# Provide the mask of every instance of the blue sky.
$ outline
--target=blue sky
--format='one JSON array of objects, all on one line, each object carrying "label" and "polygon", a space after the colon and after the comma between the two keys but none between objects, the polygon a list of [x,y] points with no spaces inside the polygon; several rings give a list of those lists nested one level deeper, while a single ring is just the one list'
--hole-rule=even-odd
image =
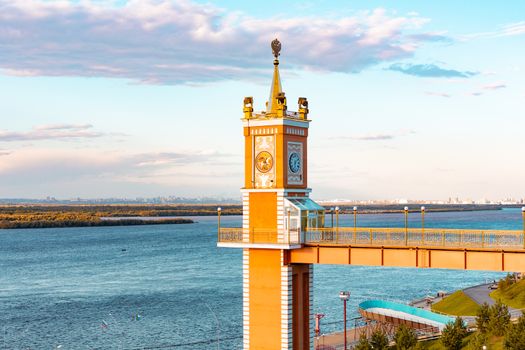
[{"label": "blue sky", "polygon": [[309,184],[316,199],[420,199],[525,197],[525,107],[525,4],[519,1],[471,3],[406,1],[287,2],[189,1],[148,0],[138,1],[82,1],[0,0],[0,197],[92,197],[210,196],[237,197],[242,183],[242,97],[253,96],[257,109],[262,109],[268,96],[273,58],[268,44],[277,36],[282,42],[281,69],[282,82],[292,111],[298,96],[308,96],[312,121],[309,148]]}]

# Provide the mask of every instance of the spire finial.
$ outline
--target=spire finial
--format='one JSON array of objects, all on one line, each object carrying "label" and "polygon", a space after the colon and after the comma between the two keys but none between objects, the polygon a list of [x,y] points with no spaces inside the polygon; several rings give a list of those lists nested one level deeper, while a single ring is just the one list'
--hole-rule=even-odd
[{"label": "spire finial", "polygon": [[280,41],[276,38],[271,42],[271,46],[273,54],[275,58],[275,61],[278,61],[278,57],[280,54],[281,49],[281,45]]}]

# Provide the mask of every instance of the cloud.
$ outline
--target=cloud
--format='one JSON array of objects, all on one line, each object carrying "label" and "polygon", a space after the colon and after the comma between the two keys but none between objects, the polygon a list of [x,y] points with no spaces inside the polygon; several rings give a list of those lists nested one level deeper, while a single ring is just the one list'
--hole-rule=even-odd
[{"label": "cloud", "polygon": [[282,62],[292,69],[344,72],[357,72],[374,64],[411,57],[421,44],[443,39],[442,33],[414,33],[421,29],[428,20],[417,16],[398,16],[383,9],[361,12],[351,17],[328,18],[310,17],[287,17],[255,18],[243,13],[226,11],[214,5],[197,3],[187,0],[157,0],[127,1],[118,7],[114,2],[86,1],[79,2],[32,0],[0,0],[0,47],[2,54],[1,68],[5,74],[21,76],[89,76],[123,78],[145,83],[158,84],[198,83],[232,79],[252,79],[267,73],[271,66],[269,42],[277,36],[283,44]]},{"label": "cloud", "polygon": [[[481,87],[482,90],[497,90],[506,88],[508,86],[504,83],[500,82],[496,82],[496,83],[487,84]],[[476,96],[476,97],[480,96],[484,94],[484,92],[480,91],[474,91],[467,94],[471,96]]]},{"label": "cloud", "polygon": [[423,42],[439,42],[450,43],[453,41],[451,37],[447,36],[445,32],[427,32],[423,33],[413,34],[409,36],[412,39],[417,40]]},{"label": "cloud", "polygon": [[503,83],[491,83],[493,84],[489,84],[482,86],[482,89],[489,90],[495,90],[502,89],[507,87],[507,85]]},{"label": "cloud", "polygon": [[63,139],[67,140],[89,138],[95,138],[107,135],[106,134],[92,130],[93,126],[89,124],[81,124],[77,125],[73,124],[62,124],[58,125],[49,125],[35,126],[32,130],[24,132],[19,132],[3,130],[0,130],[0,142],[34,141],[37,140],[58,140]]},{"label": "cloud", "polygon": [[401,130],[396,132],[390,133],[378,133],[358,135],[346,136],[335,137],[332,139],[342,139],[358,141],[380,141],[391,140],[401,136],[411,135],[417,133],[412,130]]},{"label": "cloud", "polygon": [[1,150],[0,148],[0,156],[6,156],[10,154],[12,153],[4,150]]},{"label": "cloud", "polygon": [[353,136],[349,138],[353,140],[368,141],[373,141],[390,140],[395,138],[395,135],[391,134],[368,134],[370,135],[365,135]]},{"label": "cloud", "polygon": [[424,93],[427,95],[432,96],[436,96],[440,97],[449,98],[452,96],[446,93],[434,92],[428,92],[428,91]]},{"label": "cloud", "polygon": [[458,39],[462,40],[468,40],[480,38],[495,38],[513,36],[521,35],[525,34],[525,21],[521,21],[519,22],[513,23],[502,26],[500,29],[494,31],[484,32],[469,34],[463,36]]},{"label": "cloud", "polygon": [[420,77],[428,77],[451,78],[468,78],[479,74],[478,72],[464,71],[455,70],[442,68],[434,64],[405,64],[397,63],[389,66],[389,70],[400,72],[404,74]]},{"label": "cloud", "polygon": [[70,182],[87,183],[101,181],[116,183],[122,182],[131,183],[175,183],[183,177],[188,185],[195,184],[197,178],[205,178],[209,180],[227,177],[234,177],[231,170],[239,168],[237,174],[241,173],[242,165],[231,160],[242,157],[210,151],[152,152],[141,153],[97,152],[85,149],[74,150],[40,149],[23,149],[0,157],[0,186],[17,185],[23,184],[29,187],[40,186],[45,183],[54,184],[59,188],[62,182]]}]

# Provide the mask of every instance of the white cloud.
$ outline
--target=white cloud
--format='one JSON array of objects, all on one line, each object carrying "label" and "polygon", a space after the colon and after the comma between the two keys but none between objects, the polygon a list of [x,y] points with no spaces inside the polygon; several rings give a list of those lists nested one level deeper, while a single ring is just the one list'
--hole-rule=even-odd
[{"label": "white cloud", "polygon": [[73,151],[42,148],[38,149],[22,149],[15,152],[6,152],[0,161],[0,180],[4,183],[11,181],[18,182],[26,180],[28,185],[45,181],[56,182],[66,179],[73,179],[81,177],[95,178],[104,177],[117,181],[121,177],[138,180],[144,178],[154,179],[157,174],[176,174],[182,172],[195,177],[210,174],[206,171],[200,171],[204,168],[227,166],[232,164],[230,159],[232,155],[211,151],[154,152],[133,154],[118,152],[96,152],[84,149]]},{"label": "white cloud", "polygon": [[70,140],[77,139],[98,138],[109,134],[92,130],[93,126],[89,124],[58,124],[56,125],[47,125],[35,126],[30,131],[18,132],[16,131],[0,130],[0,142],[34,141],[37,140]]},{"label": "white cloud", "polygon": [[489,90],[494,90],[506,88],[508,86],[504,83],[500,82],[496,83],[489,84],[482,86],[482,89]]},{"label": "white cloud", "polygon": [[460,39],[463,40],[467,40],[481,38],[495,38],[513,36],[521,35],[525,34],[525,21],[519,21],[521,22],[511,23],[503,26],[497,30],[493,31],[474,33],[462,36]]},{"label": "white cloud", "polygon": [[69,150],[47,149],[42,148],[17,150],[0,157],[0,193],[5,197],[44,197],[48,195],[67,198],[79,196],[92,198],[97,197],[124,197],[166,195],[203,196],[222,193],[219,189],[223,187],[225,196],[237,196],[238,184],[242,182],[242,167],[240,155],[229,155],[207,150],[182,150],[178,152],[165,152],[131,153],[104,151],[97,152],[87,149]]},{"label": "white cloud", "polygon": [[429,91],[425,92],[425,94],[431,96],[435,96],[447,98],[450,98],[451,96],[450,94],[439,92],[427,92]]},{"label": "white cloud", "polygon": [[444,33],[417,33],[428,20],[414,15],[404,17],[393,15],[382,9],[361,13],[351,17],[332,18],[294,17],[255,18],[241,13],[228,13],[214,5],[200,4],[186,0],[154,0],[128,1],[122,6],[113,6],[111,2],[85,1],[80,2],[31,0],[0,0],[0,46],[3,52],[0,67],[4,73],[20,76],[96,76],[124,78],[152,84],[171,84],[212,81],[239,78],[252,78],[271,68],[269,42],[276,36],[283,42],[283,64],[299,69],[345,72],[356,72],[376,63],[410,57],[422,43],[445,39]]},{"label": "white cloud", "polygon": [[415,130],[399,130],[399,131],[388,133],[372,133],[357,135],[335,137],[332,139],[345,139],[357,141],[381,141],[392,140],[398,137],[416,134]]}]

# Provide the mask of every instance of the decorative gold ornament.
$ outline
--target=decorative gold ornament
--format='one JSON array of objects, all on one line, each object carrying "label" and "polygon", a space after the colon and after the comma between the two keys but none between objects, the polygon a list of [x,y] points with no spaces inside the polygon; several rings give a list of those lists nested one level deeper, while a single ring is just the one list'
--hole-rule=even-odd
[{"label": "decorative gold ornament", "polygon": [[260,172],[265,173],[266,173],[272,169],[273,165],[273,157],[270,153],[266,151],[261,151],[257,156],[255,162],[256,167]]},{"label": "decorative gold ornament", "polygon": [[271,43],[271,46],[274,57],[277,59],[280,54],[281,48],[281,44],[279,40],[278,39],[274,39]]}]

